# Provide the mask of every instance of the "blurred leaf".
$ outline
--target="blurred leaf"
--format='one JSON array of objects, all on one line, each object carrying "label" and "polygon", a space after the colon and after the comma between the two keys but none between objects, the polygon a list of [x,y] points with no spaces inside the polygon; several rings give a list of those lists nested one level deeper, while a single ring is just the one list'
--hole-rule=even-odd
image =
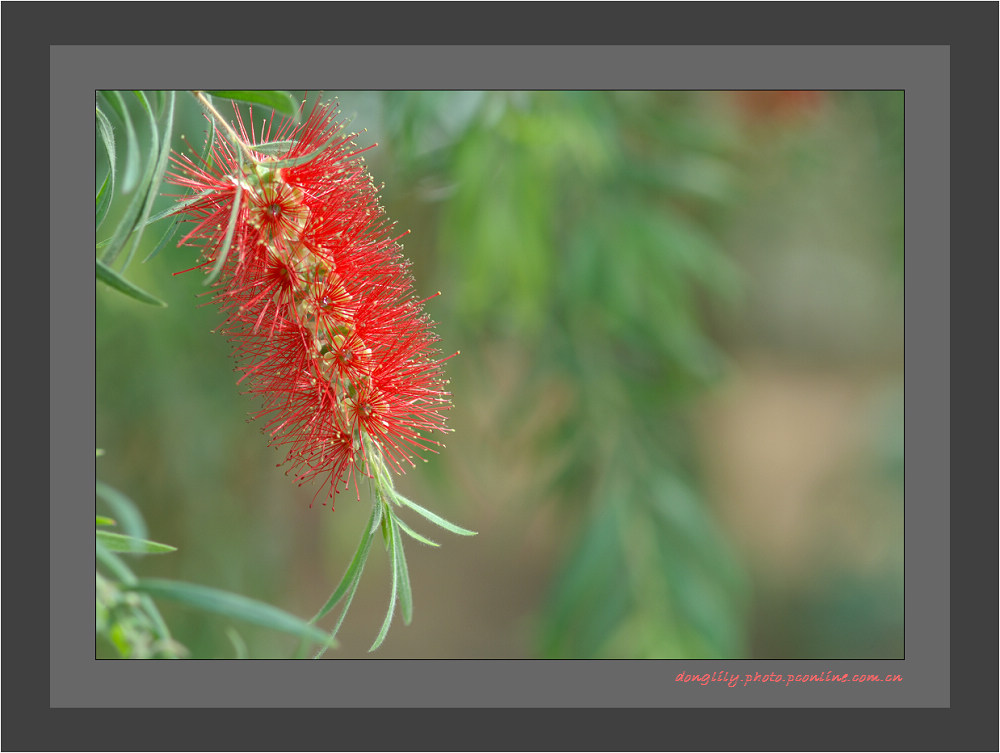
[{"label": "blurred leaf", "polygon": [[145,539],[147,535],[147,529],[141,514],[135,504],[125,495],[113,488],[97,480],[96,485],[96,494],[107,503],[116,519],[121,522],[121,527],[124,533],[139,539]]},{"label": "blurred leaf", "polygon": [[232,627],[226,629],[226,634],[233,646],[234,647],[235,659],[245,659],[249,658],[247,646],[241,635]]},{"label": "blurred leaf", "polygon": [[632,597],[628,582],[617,512],[612,504],[604,504],[593,516],[582,532],[554,582],[543,614],[542,655],[549,658],[593,658],[629,610]]},{"label": "blurred leaf", "polygon": [[96,525],[114,526],[117,523],[111,518],[97,515],[96,518]]},{"label": "blurred leaf", "polygon": [[108,571],[124,585],[134,584],[138,579],[127,565],[117,556],[104,547],[98,539],[96,546],[96,558],[98,562],[105,566]]},{"label": "blurred leaf", "polygon": [[300,110],[295,98],[288,91],[258,90],[205,90],[206,93],[216,97],[244,102],[252,104],[262,105],[291,118],[298,122]]},{"label": "blurred leaf", "polygon": [[256,624],[266,628],[295,635],[324,645],[329,638],[328,634],[316,627],[284,611],[265,603],[235,594],[204,586],[162,579],[141,579],[128,588],[153,597],[170,600],[210,612]]},{"label": "blurred leaf", "polygon": [[97,540],[110,551],[137,553],[164,553],[176,551],[176,547],[160,543],[106,531],[96,531]]},{"label": "blurred leaf", "polygon": [[166,308],[166,303],[145,291],[129,281],[124,279],[118,272],[103,263],[100,259],[96,259],[96,278],[122,293],[141,302]]},{"label": "blurred leaf", "polygon": [[672,475],[661,473],[653,483],[651,501],[654,516],[652,520],[664,573],[664,585],[679,617],[701,644],[701,658],[740,658],[745,650],[741,636],[744,606],[744,585],[742,576],[721,536],[709,518],[704,505],[690,488]]}]

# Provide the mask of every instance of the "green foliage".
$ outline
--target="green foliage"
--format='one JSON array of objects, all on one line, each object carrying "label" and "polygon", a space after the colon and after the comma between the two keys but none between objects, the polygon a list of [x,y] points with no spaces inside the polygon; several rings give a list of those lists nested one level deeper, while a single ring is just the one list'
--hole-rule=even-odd
[{"label": "green foliage", "polygon": [[444,320],[464,338],[514,341],[525,366],[499,433],[517,433],[524,416],[545,409],[541,385],[557,383],[572,406],[531,445],[540,465],[563,462],[547,494],[558,500],[563,530],[577,534],[555,576],[540,616],[540,651],[545,657],[738,657],[745,654],[746,584],[697,487],[685,403],[724,373],[726,362],[705,329],[704,302],[730,305],[740,294],[740,279],[717,240],[726,209],[739,195],[739,174],[729,133],[718,125],[698,94],[641,92],[493,92],[474,98],[449,132],[442,125],[442,111],[456,106],[459,97],[387,94],[390,143],[438,145],[404,167],[427,183],[452,187],[439,211],[440,254],[451,278],[450,310]]},{"label": "green foliage", "polygon": [[414,531],[404,523],[393,508],[393,504],[413,510],[429,521],[453,533],[472,537],[476,533],[460,527],[414,503],[396,492],[390,472],[377,452],[370,450],[369,456],[374,466],[375,478],[374,489],[375,503],[353,559],[332,595],[310,622],[316,622],[333,610],[342,598],[345,604],[331,633],[331,638],[336,636],[358,588],[361,576],[376,533],[381,530],[386,548],[390,558],[391,586],[389,605],[380,630],[369,650],[373,652],[383,643],[395,612],[398,600],[404,624],[411,624],[413,608],[411,583],[400,531],[405,532],[417,540],[435,547],[438,545]]},{"label": "green foliage", "polygon": [[[115,648],[122,658],[179,658],[188,654],[187,649],[171,637],[169,630],[154,602],[153,597],[178,602],[204,611],[255,624],[328,647],[336,645],[332,636],[289,613],[253,599],[206,586],[155,578],[139,578],[116,553],[137,555],[176,552],[176,547],[129,535],[99,530],[96,534],[97,574],[97,634]],[[114,507],[118,516],[127,521],[130,530],[145,531],[145,524],[137,507],[126,497],[105,484],[98,484],[102,498]],[[96,516],[97,525],[114,525],[116,521],[106,516]],[[246,647],[241,638],[234,642],[238,655],[246,655]]]},{"label": "green foliage", "polygon": [[205,586],[162,579],[141,579],[128,586],[129,590],[177,602],[235,619],[241,620],[286,633],[324,645],[329,642],[329,637],[325,632],[286,612],[264,603],[235,594]]},{"label": "green foliage", "polygon": [[104,263],[100,259],[96,259],[96,279],[132,298],[141,302],[163,307],[167,304],[123,277],[115,270]]},{"label": "green foliage", "polygon": [[[129,536],[103,531],[97,531],[97,542],[110,552],[125,552],[150,554],[176,551],[176,547],[147,540],[139,539]],[[98,524],[101,524],[99,519]]]}]

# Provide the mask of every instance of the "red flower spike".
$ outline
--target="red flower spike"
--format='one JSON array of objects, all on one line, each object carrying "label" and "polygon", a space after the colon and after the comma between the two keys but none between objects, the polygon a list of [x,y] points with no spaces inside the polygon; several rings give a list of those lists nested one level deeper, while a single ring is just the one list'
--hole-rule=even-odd
[{"label": "red flower spike", "polygon": [[[286,473],[301,484],[321,479],[331,499],[342,486],[354,488],[360,500],[359,475],[372,476],[370,452],[377,452],[388,467],[401,473],[424,451],[435,452],[440,443],[425,434],[448,431],[443,414],[451,405],[433,327],[413,294],[408,265],[378,202],[378,193],[358,149],[337,119],[335,106],[317,104],[301,126],[272,120],[256,134],[248,132],[237,110],[237,123],[242,144],[234,145],[218,130],[210,161],[199,166],[186,156],[174,156],[170,181],[203,196],[183,210],[192,227],[180,244],[201,243],[204,259],[199,268],[208,273],[222,252],[238,188],[242,201],[228,255],[212,288],[212,299],[227,317],[219,329],[232,341],[241,384],[262,403],[252,419],[261,420],[272,445],[285,451]],[[294,142],[277,157],[265,142]],[[242,170],[236,149],[244,150]],[[293,160],[314,155],[299,165]]]}]

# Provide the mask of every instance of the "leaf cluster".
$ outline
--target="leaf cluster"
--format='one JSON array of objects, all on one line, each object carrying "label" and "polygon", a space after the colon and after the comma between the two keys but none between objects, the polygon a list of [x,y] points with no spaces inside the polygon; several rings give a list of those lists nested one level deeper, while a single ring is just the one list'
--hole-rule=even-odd
[{"label": "leaf cluster", "polygon": [[[743,192],[733,138],[697,92],[543,92],[435,93],[435,98],[399,92],[385,95],[389,142],[422,145],[407,168],[433,191],[442,260],[454,292],[441,304],[453,307],[442,319],[461,339],[509,343],[504,353],[521,354],[522,371],[496,435],[519,436],[533,414],[559,413],[542,431],[534,431],[531,452],[537,466],[560,468],[537,493],[558,501],[560,525],[575,534],[552,584],[540,619],[539,644],[543,656],[582,658],[594,656],[739,656],[744,649],[745,582],[726,541],[719,533],[698,484],[686,403],[725,372],[726,362],[708,330],[706,309],[736,301],[741,280],[719,241],[729,209]],[[566,398],[560,411],[547,402],[554,388]],[[448,128],[443,113],[456,113]]]},{"label": "leaf cluster", "polygon": [[[278,608],[240,595],[202,585],[163,579],[139,578],[123,557],[172,553],[176,547],[146,539],[146,525],[136,505],[121,492],[98,481],[97,494],[116,517],[97,516],[96,549],[97,565],[97,635],[108,642],[122,658],[179,658],[187,656],[187,649],[173,637],[154,600],[168,600],[227,618],[246,622],[292,635],[306,641],[327,647],[335,645],[330,635],[312,625]],[[236,633],[230,632],[238,658],[246,658],[246,646]],[[121,533],[103,530],[107,526],[118,526],[120,521]]]}]

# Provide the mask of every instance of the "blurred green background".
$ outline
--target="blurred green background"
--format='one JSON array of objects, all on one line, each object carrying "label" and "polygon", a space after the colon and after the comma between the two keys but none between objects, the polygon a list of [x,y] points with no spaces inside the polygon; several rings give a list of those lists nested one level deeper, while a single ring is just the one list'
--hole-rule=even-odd
[{"label": "blurred green background", "polygon": [[[462,350],[448,365],[454,399],[448,448],[399,480],[401,493],[480,535],[470,539],[429,531],[410,515],[409,522],[442,544],[440,550],[406,542],[414,593],[414,624],[394,623],[378,658],[902,658],[903,642],[903,94],[895,92],[490,92],[343,92],[336,95],[361,144],[379,143],[366,157],[389,216],[411,232],[404,240],[419,296],[444,293],[427,305],[447,353]],[[179,547],[173,554],[145,557],[134,566],[142,576],[175,578],[238,592],[308,618],[322,605],[349,563],[370,507],[339,494],[335,510],[308,507],[315,489],[295,487],[274,464],[280,458],[246,417],[253,405],[239,393],[226,340],[210,332],[219,322],[198,273],[172,276],[196,264],[198,251],[171,244],[148,263],[131,265],[125,276],[170,304],[167,310],[144,306],[98,283],[96,304],[98,477],[128,495],[142,509],[152,538]],[[177,639],[196,657],[232,657],[227,628],[236,627],[254,657],[288,657],[295,640],[166,603],[160,606]],[[388,603],[390,577],[384,552],[375,550],[331,658],[365,657]],[[178,97],[176,150],[204,141],[205,122],[191,97]],[[108,169],[98,146],[97,182]]]}]

